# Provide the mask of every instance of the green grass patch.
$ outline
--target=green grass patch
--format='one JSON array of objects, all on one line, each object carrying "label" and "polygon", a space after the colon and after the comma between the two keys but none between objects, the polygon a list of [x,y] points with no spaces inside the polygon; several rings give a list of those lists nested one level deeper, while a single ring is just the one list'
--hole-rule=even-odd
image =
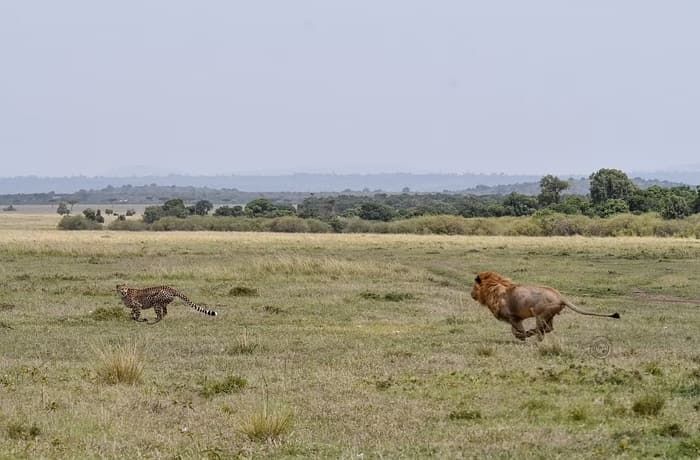
[{"label": "green grass patch", "polygon": [[235,375],[229,375],[221,380],[207,380],[201,385],[200,393],[205,397],[209,398],[221,394],[228,394],[237,393],[244,389],[247,385],[247,380],[241,376]]},{"label": "green grass patch", "polygon": [[361,298],[369,300],[380,300],[392,302],[399,302],[407,300],[411,300],[416,299],[414,295],[410,293],[400,292],[390,292],[383,294],[378,293],[369,291],[365,291],[360,294]]},{"label": "green grass patch", "polygon": [[632,406],[632,409],[635,414],[642,416],[657,416],[661,411],[665,405],[665,400],[660,394],[647,394],[635,400]]},{"label": "green grass patch", "polygon": [[235,286],[229,290],[229,295],[239,297],[255,297],[260,295],[258,289],[244,286]]},{"label": "green grass patch", "polygon": [[124,307],[115,306],[113,307],[98,307],[89,314],[91,318],[97,321],[107,321],[124,320],[128,320],[129,316],[127,311]]},{"label": "green grass patch", "polygon": [[42,431],[35,421],[31,423],[16,421],[10,421],[6,427],[6,433],[9,438],[15,440],[31,440],[36,438],[40,435]]}]

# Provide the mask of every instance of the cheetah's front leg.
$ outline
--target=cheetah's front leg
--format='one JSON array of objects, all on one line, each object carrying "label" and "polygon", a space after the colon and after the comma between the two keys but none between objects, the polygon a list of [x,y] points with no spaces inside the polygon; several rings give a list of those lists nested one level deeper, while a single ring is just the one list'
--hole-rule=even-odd
[{"label": "cheetah's front leg", "polygon": [[146,318],[141,318],[141,305],[139,304],[133,304],[132,307],[132,319],[138,322],[147,322]]}]

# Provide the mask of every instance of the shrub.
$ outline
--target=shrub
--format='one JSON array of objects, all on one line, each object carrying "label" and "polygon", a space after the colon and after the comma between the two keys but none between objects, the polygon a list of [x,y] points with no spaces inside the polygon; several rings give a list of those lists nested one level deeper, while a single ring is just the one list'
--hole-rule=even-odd
[{"label": "shrub", "polygon": [[691,215],[692,211],[691,206],[684,197],[672,195],[665,199],[660,212],[661,216],[665,219],[682,219]]},{"label": "shrub", "polygon": [[671,423],[663,426],[657,430],[658,434],[662,436],[671,437],[686,437],[689,435],[682,428],[680,424],[676,423]]},{"label": "shrub", "polygon": [[269,226],[269,230],[273,232],[298,233],[309,233],[309,227],[305,220],[295,216],[287,216],[273,219]]},{"label": "shrub", "polygon": [[317,219],[306,219],[308,227],[308,231],[311,233],[330,233],[335,230],[327,223]]},{"label": "shrub", "polygon": [[570,410],[569,415],[570,419],[574,421],[583,421],[589,418],[589,414],[587,408],[584,406],[576,406]]},{"label": "shrub", "polygon": [[77,216],[72,216],[64,215],[61,219],[58,224],[58,228],[64,230],[100,230],[104,227],[102,224],[89,219],[84,216],[79,215]]},{"label": "shrub", "polygon": [[598,216],[602,217],[606,217],[611,216],[615,214],[625,213],[629,212],[629,208],[626,202],[622,199],[608,199],[595,207],[595,211]]},{"label": "shrub", "polygon": [[665,404],[664,398],[657,394],[649,394],[641,397],[634,402],[632,409],[636,414],[644,416],[655,416],[659,414]]},{"label": "shrub", "polygon": [[115,220],[108,224],[108,229],[111,230],[134,231],[143,231],[148,229],[148,226],[145,222],[137,220],[126,220],[123,215],[120,215],[117,220]]},{"label": "shrub", "polygon": [[11,439],[16,439],[29,440],[33,439],[37,437],[41,434],[41,430],[34,421],[31,425],[21,422],[11,422],[7,424],[6,430],[7,436]]},{"label": "shrub", "polygon": [[228,206],[222,206],[216,209],[213,216],[218,216],[237,217],[242,216],[244,212],[242,207],[237,205],[232,207]]}]

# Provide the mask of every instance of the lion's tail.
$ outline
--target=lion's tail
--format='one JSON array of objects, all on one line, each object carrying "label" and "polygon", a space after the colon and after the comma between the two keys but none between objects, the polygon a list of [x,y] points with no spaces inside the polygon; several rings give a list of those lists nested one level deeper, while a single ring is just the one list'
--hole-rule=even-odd
[{"label": "lion's tail", "polygon": [[608,317],[616,319],[620,319],[620,315],[616,312],[612,314],[601,314],[583,311],[577,307],[572,303],[566,300],[563,300],[563,303],[568,307],[574,311],[580,314],[585,315],[603,317]]}]

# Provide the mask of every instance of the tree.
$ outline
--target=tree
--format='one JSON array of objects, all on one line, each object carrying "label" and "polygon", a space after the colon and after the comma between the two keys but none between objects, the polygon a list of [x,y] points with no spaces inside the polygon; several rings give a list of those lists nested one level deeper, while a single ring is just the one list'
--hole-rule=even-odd
[{"label": "tree", "polygon": [[670,195],[665,201],[660,213],[664,219],[682,219],[689,216],[692,212],[691,207],[685,198],[677,195]]},{"label": "tree", "polygon": [[88,220],[95,221],[96,219],[96,211],[90,208],[85,208],[82,213]]},{"label": "tree", "polygon": [[58,205],[56,213],[57,212],[60,215],[66,215],[70,214],[70,210],[67,205],[66,203],[62,202]]},{"label": "tree", "polygon": [[70,210],[72,213],[73,207],[73,206],[79,202],[79,201],[75,199],[70,199],[72,200],[68,200],[68,204],[70,204]]},{"label": "tree", "polygon": [[540,181],[540,193],[538,196],[539,203],[543,206],[548,206],[554,204],[558,204],[560,201],[560,193],[569,187],[569,183],[553,175],[545,175]]},{"label": "tree", "polygon": [[568,195],[563,198],[559,204],[549,206],[553,211],[566,214],[581,214],[588,215],[590,214],[591,206],[590,202],[587,197],[575,195]]},{"label": "tree", "polygon": [[243,210],[241,206],[237,205],[232,207],[228,206],[222,206],[216,209],[213,216],[228,216],[237,217],[243,215]]},{"label": "tree", "polygon": [[258,217],[269,216],[273,214],[277,209],[275,205],[269,200],[264,198],[258,198],[246,204],[245,211],[246,214],[251,217]]},{"label": "tree", "polygon": [[622,200],[627,201],[637,188],[624,172],[616,169],[601,169],[589,176],[590,182],[590,190],[591,200],[594,205],[600,205],[604,203],[608,200]]},{"label": "tree", "polygon": [[507,214],[515,216],[524,216],[533,214],[537,209],[537,202],[535,198],[513,192],[505,197],[503,204]]},{"label": "tree", "polygon": [[609,199],[595,207],[595,213],[601,217],[607,217],[616,214],[625,213],[629,212],[629,208],[627,204],[624,200],[620,199]]},{"label": "tree", "polygon": [[181,218],[185,218],[189,213],[182,199],[169,199],[163,204],[162,209],[165,216],[172,216]]},{"label": "tree", "polygon": [[372,202],[366,202],[361,204],[359,209],[358,216],[363,219],[368,220],[390,221],[395,216],[395,211],[390,207],[383,204]]},{"label": "tree", "polygon": [[161,206],[149,206],[145,208],[142,218],[145,224],[150,224],[160,219],[164,215],[163,210]]},{"label": "tree", "polygon": [[201,216],[206,215],[213,209],[213,206],[211,202],[207,200],[199,200],[194,206],[194,213]]}]

